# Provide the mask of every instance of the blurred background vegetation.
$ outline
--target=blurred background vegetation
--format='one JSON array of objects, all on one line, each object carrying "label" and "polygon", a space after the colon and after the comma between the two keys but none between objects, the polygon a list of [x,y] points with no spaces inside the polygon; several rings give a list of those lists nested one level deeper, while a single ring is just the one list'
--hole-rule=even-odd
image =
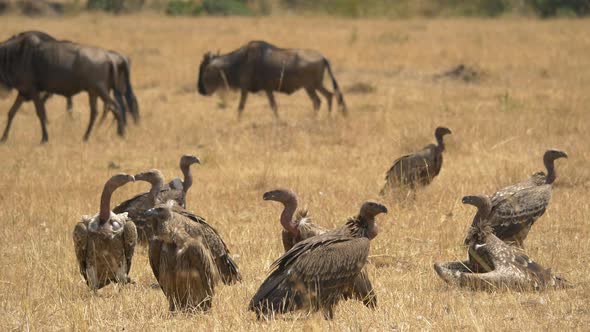
[{"label": "blurred background vegetation", "polygon": [[73,14],[86,10],[97,10],[118,14],[145,11],[159,12],[174,16],[181,15],[195,16],[202,15],[259,15],[282,14],[315,15],[330,15],[357,18],[368,17],[396,18],[417,17],[445,17],[462,16],[485,17],[510,16],[523,16],[547,18],[554,17],[582,17],[590,14],[590,0],[68,0],[0,0],[0,13],[19,12],[28,15],[50,15]]}]

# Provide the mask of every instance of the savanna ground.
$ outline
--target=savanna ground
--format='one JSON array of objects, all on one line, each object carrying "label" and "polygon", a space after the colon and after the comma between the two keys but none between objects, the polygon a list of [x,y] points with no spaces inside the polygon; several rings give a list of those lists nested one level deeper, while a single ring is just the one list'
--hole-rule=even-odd
[{"label": "savanna ground", "polygon": [[[590,71],[590,20],[420,20],[382,21],[284,17],[256,18],[168,18],[152,15],[118,17],[85,15],[59,19],[1,18],[2,40],[22,30],[40,29],[61,38],[118,50],[132,58],[132,77],[143,118],[139,126],[130,125],[125,140],[118,138],[111,120],[95,130],[88,144],[81,141],[89,115],[86,95],[76,96],[73,118],[65,112],[65,99],[55,96],[48,104],[50,144],[40,145],[40,127],[30,103],[17,115],[8,143],[0,146],[0,304],[0,330],[312,330],[584,330],[590,326],[589,192]],[[131,275],[138,283],[128,287],[108,287],[92,295],[78,272],[70,233],[82,214],[96,214],[103,183],[115,172],[135,173],[157,167],[169,178],[179,175],[178,159],[183,152],[197,154],[204,164],[194,167],[195,181],[186,206],[209,220],[224,237],[243,273],[244,282],[236,286],[218,286],[212,311],[206,314],[169,314],[163,292],[149,287],[155,280],[148,265],[146,248],[136,250]],[[280,205],[260,199],[264,191],[280,186],[294,187],[317,223],[331,228],[342,224],[367,199],[382,200],[391,213],[379,218],[380,234],[372,242],[370,272],[380,305],[374,312],[355,302],[341,302],[331,323],[318,315],[290,314],[270,322],[259,322],[245,308],[273,262],[282,252],[279,221]],[[553,146],[568,151],[570,159],[557,161],[558,177],[549,209],[534,227],[527,241],[529,256],[575,283],[573,289],[538,292],[474,292],[445,286],[431,267],[434,261],[463,259],[467,252],[461,244],[475,209],[461,204],[462,195],[489,193],[542,169],[542,153]],[[319,49],[330,59],[351,111],[347,119],[324,108],[315,116],[305,92],[277,96],[281,121],[274,122],[265,96],[250,96],[242,122],[236,118],[237,94],[226,97],[227,107],[221,110],[219,97],[200,97],[196,91],[197,68],[206,50],[227,52],[252,39],[264,39],[283,46]],[[378,196],[385,173],[395,158],[433,141],[433,130],[439,124],[451,128],[443,170],[430,186],[418,192],[414,200]],[[432,76],[463,62],[483,74],[477,83],[448,80],[433,81]],[[113,205],[150,187],[138,181],[115,192]],[[15,93],[0,102],[2,129]],[[368,83],[376,89],[368,93],[345,92],[358,83]]]}]

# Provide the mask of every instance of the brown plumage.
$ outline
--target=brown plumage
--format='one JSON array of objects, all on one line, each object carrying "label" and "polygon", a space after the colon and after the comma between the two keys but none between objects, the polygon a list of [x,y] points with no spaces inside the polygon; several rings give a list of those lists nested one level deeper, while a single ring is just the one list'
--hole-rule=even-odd
[{"label": "brown plumage", "polygon": [[[282,234],[282,240],[285,252],[289,251],[295,244],[311,237],[326,233],[328,230],[311,222],[312,221],[306,209],[297,211],[298,199],[295,192],[286,188],[280,188],[263,194],[263,199],[266,200],[276,201],[282,203],[284,207],[280,220],[283,227]],[[344,292],[344,298],[354,298],[363,302],[368,307],[375,308],[377,304],[377,298],[365,267],[361,272],[354,282],[354,287],[348,292]]]},{"label": "brown plumage", "polygon": [[[229,250],[221,237],[213,227],[207,223],[205,219],[192,213],[178,205],[176,201],[168,199],[167,203],[175,216],[182,219],[190,221],[194,224],[191,229],[198,230],[199,234],[193,234],[202,238],[203,242],[211,252],[216,266],[218,270],[222,280],[226,284],[231,284],[243,280],[237,266],[231,257]],[[161,173],[156,170],[146,172],[135,175],[136,180],[142,180],[152,183],[153,190],[150,196],[153,203],[152,207],[162,203],[159,197],[155,197],[154,195],[162,181]],[[149,221],[153,219],[147,215],[145,210],[141,216],[142,220],[142,228],[150,243],[153,236],[154,229],[151,225],[154,223]],[[168,204],[171,200],[174,204]]]},{"label": "brown plumage", "polygon": [[525,252],[518,248],[508,245],[494,235],[488,219],[492,209],[489,197],[485,196],[467,196],[463,198],[463,203],[473,205],[478,208],[478,220],[472,227],[468,241],[469,245],[469,261],[465,262],[434,263],[435,270],[440,277],[448,283],[455,284],[459,286],[475,289],[491,289],[504,287],[517,290],[533,289],[539,290],[551,287],[567,287],[566,281],[552,274],[550,269],[545,269],[527,256]]},{"label": "brown plumage", "polygon": [[435,137],[438,144],[430,144],[426,146],[421,150],[417,152],[403,156],[394,161],[393,165],[386,174],[386,182],[381,192],[382,195],[390,191],[395,190],[400,187],[406,187],[413,188],[417,185],[428,185],[434,177],[438,175],[441,169],[443,161],[442,153],[445,148],[443,139],[444,135],[451,134],[451,130],[445,127],[438,127],[435,131]]},{"label": "brown plumage", "polygon": [[178,199],[174,199],[180,204],[181,207],[186,208],[186,194],[193,183],[193,179],[190,167],[193,164],[201,164],[200,159],[195,156],[186,154],[181,157],[179,166],[184,176],[184,181],[179,178],[175,178],[169,182],[168,187],[171,190],[176,192],[180,191]]},{"label": "brown plumage", "polygon": [[[567,158],[567,154],[563,151],[551,149],[545,152],[543,160],[548,173],[539,172],[534,174],[528,179],[524,181],[504,188],[496,192],[491,199],[491,214],[487,217],[489,226],[493,228],[493,233],[502,240],[508,243],[519,247],[524,248],[524,242],[534,222],[543,215],[550,201],[552,192],[552,184],[556,178],[556,174],[554,164],[554,160],[560,158]],[[467,245],[468,238],[464,241]],[[476,220],[472,221],[475,225]]]},{"label": "brown plumage", "polygon": [[388,212],[386,207],[378,203],[369,201],[363,204],[358,215],[351,218],[341,227],[299,242],[272,264],[270,273],[250,302],[249,309],[256,312],[258,318],[273,313],[282,313],[302,309],[313,311],[322,310],[325,318],[329,319],[333,318],[333,308],[343,296],[346,291],[350,292],[355,280],[367,262],[370,246],[370,240],[377,235],[377,227],[375,223],[375,215]]},{"label": "brown plumage", "polygon": [[136,224],[139,234],[139,242],[145,245],[150,237],[150,230],[145,227],[145,211],[153,207],[157,204],[166,202],[169,200],[175,200],[181,207],[186,207],[186,195],[193,182],[192,175],[189,167],[193,164],[200,164],[199,158],[191,155],[183,155],[180,160],[180,168],[184,175],[184,181],[177,178],[173,180],[168,184],[164,184],[164,178],[162,174],[159,170],[153,169],[143,173],[137,174],[136,180],[141,180],[149,182],[152,186],[149,191],[135,196],[123,202],[112,210],[116,213],[128,212],[130,218]]},{"label": "brown plumage", "polygon": [[174,201],[169,201],[165,204],[160,204],[146,212],[147,219],[154,229],[154,236],[149,245],[149,260],[153,273],[169,302],[170,311],[195,309],[207,311],[211,306],[215,287],[219,279],[219,275],[213,259],[211,250],[206,243],[206,239],[198,224],[178,213],[173,210]]},{"label": "brown plumage", "polygon": [[117,174],[107,181],[102,192],[100,210],[99,214],[92,216],[82,216],[82,220],[74,228],[73,237],[76,255],[78,261],[80,272],[91,289],[96,290],[101,288],[112,282],[117,283],[125,283],[130,282],[129,273],[135,246],[137,242],[137,232],[135,226],[127,217],[127,213],[115,214],[110,211],[110,199],[114,190],[127,183],[134,180],[133,176],[125,174]]}]

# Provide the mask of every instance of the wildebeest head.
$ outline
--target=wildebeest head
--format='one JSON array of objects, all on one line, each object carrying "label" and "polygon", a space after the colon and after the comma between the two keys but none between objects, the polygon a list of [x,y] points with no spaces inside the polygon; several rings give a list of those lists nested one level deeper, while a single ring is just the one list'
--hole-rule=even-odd
[{"label": "wildebeest head", "polygon": [[214,55],[208,52],[203,56],[199,69],[199,74],[197,87],[200,94],[206,96],[212,95],[219,87],[224,87],[226,83],[222,71],[214,62],[218,55]]}]

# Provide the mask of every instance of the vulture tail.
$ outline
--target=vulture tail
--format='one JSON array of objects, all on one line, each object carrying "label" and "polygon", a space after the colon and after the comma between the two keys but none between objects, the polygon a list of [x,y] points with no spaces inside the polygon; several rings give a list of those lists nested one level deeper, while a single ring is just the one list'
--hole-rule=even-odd
[{"label": "vulture tail", "polygon": [[242,281],[242,277],[236,264],[230,256],[226,254],[226,255],[222,256],[217,259],[217,264],[223,283],[227,285],[233,284]]}]

